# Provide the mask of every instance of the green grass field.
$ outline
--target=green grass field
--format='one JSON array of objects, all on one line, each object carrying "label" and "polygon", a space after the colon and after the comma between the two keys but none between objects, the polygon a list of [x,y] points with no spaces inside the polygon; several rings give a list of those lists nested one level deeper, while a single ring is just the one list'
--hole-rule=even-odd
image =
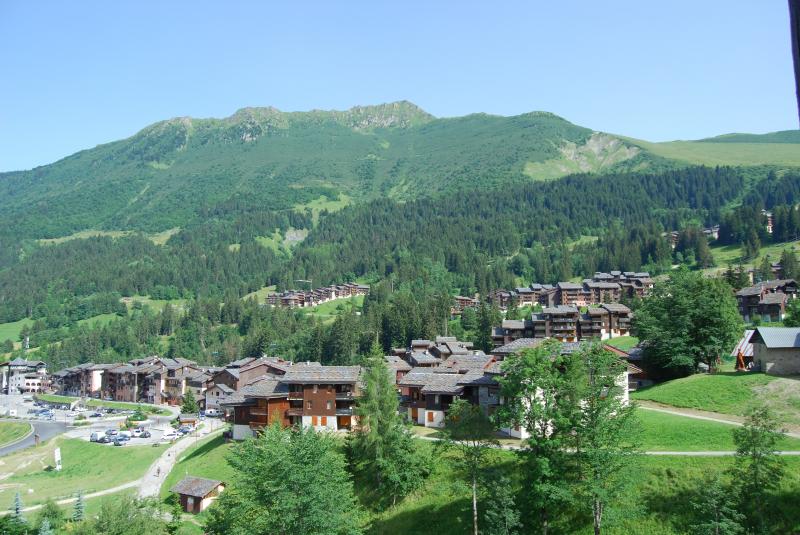
[{"label": "green grass field", "polygon": [[620,349],[624,351],[628,351],[634,347],[639,344],[639,338],[632,336],[623,336],[611,339],[605,341],[605,343],[612,346]]},{"label": "green grass field", "polygon": [[[79,439],[57,438],[37,448],[30,448],[0,459],[0,476],[4,484],[0,487],[0,507],[6,509],[13,503],[15,492],[20,492],[26,505],[32,505],[44,502],[49,498],[59,499],[72,496],[79,491],[88,493],[114,487],[140,478],[151,464],[163,451],[165,447],[137,446],[116,447],[92,443]],[[61,449],[63,469],[59,472],[48,468],[54,466],[54,451],[57,446]]]},{"label": "green grass field", "polygon": [[[123,402],[110,401],[94,399],[89,399],[85,402],[87,407],[106,408],[124,410],[136,410],[137,408],[148,414],[165,415],[171,413],[165,409],[159,408],[151,405]],[[70,403],[78,399],[77,397],[54,395],[56,394],[37,394],[36,398],[46,402],[57,403]]]},{"label": "green grass field", "polygon": [[186,299],[152,299],[148,296],[144,295],[133,295],[129,297],[123,297],[121,300],[129,310],[138,302],[142,306],[148,306],[155,310],[162,310],[168,303],[179,310],[186,308]]},{"label": "green grass field", "polygon": [[273,286],[267,286],[260,288],[260,289],[245,295],[243,298],[244,300],[249,299],[255,297],[259,303],[263,303],[268,295],[275,292],[277,286],[271,285]]},{"label": "green grass field", "polygon": [[[127,230],[116,230],[112,231],[88,229],[73,233],[73,234],[56,238],[37,239],[37,242],[41,245],[51,245],[60,244],[71,240],[105,236],[105,237],[118,238],[132,235],[135,231]],[[148,239],[157,245],[164,245],[172,235],[176,234],[180,229],[176,227],[158,233],[144,234]]]},{"label": "green grass field", "polygon": [[631,399],[652,401],[672,406],[717,412],[726,414],[743,415],[749,406],[758,401],[757,388],[767,385],[778,378],[758,373],[748,373],[725,372],[712,375],[698,374],[670,381],[637,391],[631,394]]},{"label": "green grass field", "polygon": [[683,161],[688,163],[713,166],[720,165],[740,165],[744,166],[773,165],[795,167],[800,166],[800,145],[789,143],[725,143],[678,141],[655,143],[622,137],[644,148],[661,157]]},{"label": "green grass field", "polygon": [[[729,263],[735,266],[740,262],[742,253],[742,246],[732,245],[724,246],[711,246],[710,248],[715,261],[717,265],[716,270],[725,269]],[[758,265],[765,256],[772,261],[777,261],[785,249],[793,250],[796,252],[800,251],[800,241],[796,241],[778,244],[766,245],[761,248],[757,259],[742,263],[747,266]]]},{"label": "green grass field", "polygon": [[187,475],[217,479],[224,481],[229,481],[233,472],[232,468],[227,464],[225,458],[234,443],[227,443],[220,435],[199,441],[197,446],[190,448],[184,452],[165,480],[159,495],[164,499],[170,495],[169,489]]},{"label": "green grass field", "polygon": [[103,314],[95,316],[76,322],[80,325],[86,325],[89,327],[94,327],[100,325],[106,325],[119,317],[117,314]]},{"label": "green grass field", "polygon": [[16,422],[2,421],[0,424],[0,447],[1,447],[14,442],[26,436],[31,431],[31,427],[29,424]]},{"label": "green grass field", "polygon": [[349,310],[349,307],[354,306],[358,311],[362,307],[365,296],[361,295],[345,299],[336,299],[308,309],[300,309],[305,312],[321,318],[331,318],[344,311]]},{"label": "green grass field", "polygon": [[28,318],[17,321],[0,324],[0,342],[10,339],[14,342],[17,343],[19,339],[19,334],[24,326],[33,324],[33,320]]},{"label": "green grass field", "polygon": [[[730,451],[735,450],[732,432],[735,426],[726,424],[663,413],[644,409],[637,409],[637,416],[642,428],[641,447],[642,451]],[[800,439],[787,437],[780,442],[779,449],[800,451]]]},{"label": "green grass field", "polygon": [[322,196],[312,201],[302,204],[295,205],[293,210],[300,211],[310,209],[312,213],[312,220],[314,225],[318,224],[319,215],[322,210],[326,210],[329,212],[334,212],[340,210],[349,205],[352,201],[351,197],[343,193],[340,193],[337,199],[330,199],[326,196]]}]

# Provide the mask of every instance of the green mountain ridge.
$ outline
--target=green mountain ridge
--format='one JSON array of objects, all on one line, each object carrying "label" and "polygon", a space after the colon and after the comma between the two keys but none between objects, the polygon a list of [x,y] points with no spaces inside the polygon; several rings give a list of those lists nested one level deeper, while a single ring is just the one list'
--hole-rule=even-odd
[{"label": "green mountain ridge", "polygon": [[574,124],[554,114],[540,111],[508,117],[478,113],[460,117],[437,118],[410,102],[402,101],[339,111],[284,112],[272,107],[245,107],[224,118],[176,117],[147,126],[131,137],[84,150],[56,162],[27,171],[0,173],[0,235],[12,236],[12,240],[59,238],[87,230],[160,232],[181,227],[230,206],[252,205],[264,210],[295,210],[344,195],[355,203],[381,198],[408,200],[469,190],[499,188],[580,173],[657,171],[691,164],[732,165],[757,164],[800,165],[800,150],[795,157],[790,144],[769,142],[744,144],[687,142],[651,143],[600,132]]},{"label": "green mountain ridge", "polygon": [[[533,112],[512,117],[478,114],[452,118],[436,118],[409,102],[398,102],[339,111],[282,112],[274,108],[244,108],[223,119],[174,118],[150,125],[131,137],[77,153],[52,164],[30,170],[0,174],[0,227],[12,229],[18,238],[57,238],[88,229],[158,232],[185,225],[203,211],[228,203],[250,203],[272,211],[299,208],[323,196],[333,200],[344,193],[356,202],[383,197],[410,199],[474,188],[488,188],[562,176],[575,171],[588,172],[613,169],[636,170],[660,164],[660,160],[639,149],[626,151],[627,141],[592,145],[594,132],[548,112]],[[613,145],[614,157],[607,157],[602,151]]]}]

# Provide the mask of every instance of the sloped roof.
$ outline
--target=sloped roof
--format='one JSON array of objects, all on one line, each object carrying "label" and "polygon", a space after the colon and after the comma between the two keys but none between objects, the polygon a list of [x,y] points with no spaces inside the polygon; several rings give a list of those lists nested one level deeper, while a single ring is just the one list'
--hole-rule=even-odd
[{"label": "sloped roof", "polygon": [[293,365],[280,380],[290,383],[354,383],[358,381],[361,371],[361,366],[313,366]]},{"label": "sloped roof", "polygon": [[204,498],[213,491],[220,485],[222,485],[222,481],[196,477],[191,476],[187,476],[169,490],[175,493],[200,498]]},{"label": "sloped roof", "polygon": [[753,346],[750,340],[755,331],[756,330],[745,330],[743,337],[738,341],[736,345],[730,353],[730,355],[736,357],[741,350],[742,355],[746,357],[751,357],[754,355],[753,350]]},{"label": "sloped roof", "polygon": [[503,355],[508,355],[527,349],[536,347],[544,342],[545,338],[520,338],[492,350],[492,354]]},{"label": "sloped roof", "polygon": [[284,397],[288,395],[289,390],[287,384],[282,382],[282,380],[274,377],[264,377],[242,388],[241,394],[246,398],[267,398]]},{"label": "sloped roof", "polygon": [[780,348],[800,348],[800,327],[758,327],[751,340],[752,343],[763,342],[769,349]]},{"label": "sloped roof", "polygon": [[383,357],[386,361],[389,368],[399,371],[408,371],[412,369],[412,368],[406,361],[399,357],[395,355],[390,355]]},{"label": "sloped roof", "polygon": [[607,303],[600,306],[610,312],[623,313],[631,313],[631,309],[625,305],[620,303]]},{"label": "sloped roof", "polygon": [[773,293],[768,293],[763,296],[759,303],[767,305],[780,304],[786,302],[786,294],[779,292]]}]

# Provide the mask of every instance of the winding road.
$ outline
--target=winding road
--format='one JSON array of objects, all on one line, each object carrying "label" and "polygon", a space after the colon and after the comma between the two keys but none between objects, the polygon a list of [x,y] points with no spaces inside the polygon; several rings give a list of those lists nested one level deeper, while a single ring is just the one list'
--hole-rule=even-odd
[{"label": "winding road", "polygon": [[43,442],[63,433],[68,429],[63,422],[40,421],[32,420],[12,420],[15,422],[28,423],[33,426],[34,431],[24,438],[18,441],[8,445],[0,449],[0,457],[7,455],[32,446],[35,444],[35,436],[38,435],[42,443]]}]

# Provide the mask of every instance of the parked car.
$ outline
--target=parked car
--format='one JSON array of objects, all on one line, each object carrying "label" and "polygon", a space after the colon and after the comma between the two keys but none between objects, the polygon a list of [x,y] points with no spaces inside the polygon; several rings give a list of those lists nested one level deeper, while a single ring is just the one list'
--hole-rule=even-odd
[{"label": "parked car", "polygon": [[112,441],[111,437],[107,435],[103,435],[98,438],[97,442],[102,444],[111,443]]},{"label": "parked car", "polygon": [[162,436],[162,440],[170,441],[171,440],[177,439],[180,435],[175,431],[169,431]]},{"label": "parked car", "polygon": [[104,416],[99,412],[94,412],[89,415],[90,418],[98,418]]},{"label": "parked car", "polygon": [[178,432],[186,434],[194,431],[194,427],[189,425],[183,425],[178,428]]},{"label": "parked car", "polygon": [[105,431],[105,434],[108,436],[113,436],[118,434],[118,431],[115,429],[109,429]]},{"label": "parked car", "polygon": [[135,428],[137,429],[133,429],[130,433],[132,438],[137,438],[141,437],[143,430],[139,428]]},{"label": "parked car", "polygon": [[92,432],[90,436],[90,442],[98,442],[101,436],[100,434],[96,432]]},{"label": "parked car", "polygon": [[113,443],[114,446],[123,446],[125,442],[125,441],[120,438],[122,437],[115,439]]},{"label": "parked car", "polygon": [[132,433],[129,431],[120,431],[117,436],[117,438],[126,440],[130,440],[132,437]]},{"label": "parked car", "polygon": [[205,411],[205,416],[210,417],[220,417],[222,414],[220,410],[211,408]]},{"label": "parked car", "polygon": [[146,430],[145,430],[141,432],[140,437],[141,438],[151,438],[151,436],[152,436],[150,432]]}]

